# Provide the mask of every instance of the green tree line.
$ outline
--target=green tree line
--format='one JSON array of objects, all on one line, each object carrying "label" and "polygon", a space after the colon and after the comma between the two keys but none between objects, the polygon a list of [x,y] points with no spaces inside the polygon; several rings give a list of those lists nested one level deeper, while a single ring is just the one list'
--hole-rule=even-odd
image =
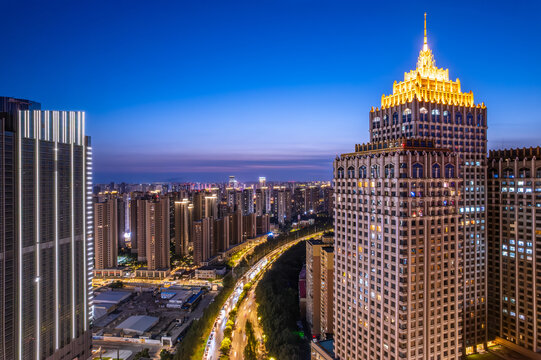
[{"label": "green tree line", "polygon": [[261,318],[261,324],[266,335],[266,348],[270,356],[278,359],[299,360],[309,358],[309,347],[308,340],[300,336],[296,323],[300,318],[298,291],[298,277],[306,258],[306,243],[303,241],[287,250],[272,266],[265,274],[256,288],[256,297],[258,305],[258,314]]}]

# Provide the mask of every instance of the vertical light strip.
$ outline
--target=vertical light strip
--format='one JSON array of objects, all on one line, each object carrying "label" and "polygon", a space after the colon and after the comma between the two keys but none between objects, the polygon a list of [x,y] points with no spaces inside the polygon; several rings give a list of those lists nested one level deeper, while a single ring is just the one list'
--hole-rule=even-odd
[{"label": "vertical light strip", "polygon": [[86,182],[86,148],[84,142],[84,137],[85,121],[84,112],[80,112],[78,117],[79,125],[79,137],[82,141],[80,143],[82,146],[82,159],[83,163],[82,170],[82,204],[83,222],[82,220],[83,228],[83,261],[84,267],[83,276],[84,292],[83,296],[84,306],[84,330],[87,331],[88,324],[87,322],[88,312],[87,305],[88,307],[87,296],[87,273],[89,264],[87,258],[87,233],[86,214],[87,208],[86,198],[87,196],[86,191],[87,187]]},{"label": "vertical light strip", "polygon": [[53,135],[52,133],[54,144],[54,210],[55,232],[55,312],[55,349],[59,350],[59,331],[60,327],[59,320],[59,315],[60,311],[59,306],[59,293],[60,295],[59,286],[59,237],[58,214],[58,148],[59,126],[59,113],[55,112],[53,114]]},{"label": "vertical light strip", "polygon": [[69,113],[69,136],[68,140],[70,144],[70,164],[71,162],[70,171],[70,186],[71,208],[71,262],[72,296],[72,338],[76,338],[76,325],[75,282],[75,230],[74,221],[75,217],[74,204],[74,141],[73,143],[74,123],[72,113]]},{"label": "vertical light strip", "polygon": [[36,330],[36,359],[40,360],[40,325],[41,321],[40,304],[40,295],[41,297],[40,288],[40,173],[39,169],[40,155],[39,146],[40,148],[41,126],[41,112],[35,110],[31,120],[34,124],[35,148],[35,213],[35,234],[36,272],[35,284],[36,288]]},{"label": "vertical light strip", "polygon": [[18,269],[19,280],[18,289],[19,300],[18,329],[19,334],[18,339],[18,358],[22,360],[23,356],[23,333],[22,329],[23,325],[23,311],[22,306],[23,290],[23,282],[22,284],[23,274],[22,267],[23,261],[22,250],[23,252],[22,241],[22,145],[22,133],[24,129],[22,120],[23,112],[19,110],[18,115],[18,127],[17,131],[18,151],[17,155],[18,163],[18,222],[18,250],[19,254]]}]

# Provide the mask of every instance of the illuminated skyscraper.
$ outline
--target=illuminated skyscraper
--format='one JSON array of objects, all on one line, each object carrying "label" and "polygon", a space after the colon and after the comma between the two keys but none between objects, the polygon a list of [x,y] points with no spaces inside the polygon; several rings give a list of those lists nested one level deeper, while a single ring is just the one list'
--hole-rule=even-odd
[{"label": "illuminated skyscraper", "polygon": [[475,105],[472,92],[462,93],[459,80],[449,80],[448,71],[436,67],[433,55],[427,43],[425,18],[425,37],[415,70],[405,73],[403,82],[393,83],[393,95],[382,96],[381,107],[370,110],[370,143],[355,146],[355,151],[338,157],[334,162],[335,200],[335,354],[340,359],[458,359],[466,353],[474,352],[486,345],[486,194],[486,108],[483,103]]},{"label": "illuminated skyscraper", "polygon": [[87,358],[91,355],[90,308],[93,249],[93,229],[91,187],[92,182],[90,138],[85,136],[85,112],[63,111],[41,111],[38,103],[10,98],[0,98],[0,319],[0,359],[60,359]]}]

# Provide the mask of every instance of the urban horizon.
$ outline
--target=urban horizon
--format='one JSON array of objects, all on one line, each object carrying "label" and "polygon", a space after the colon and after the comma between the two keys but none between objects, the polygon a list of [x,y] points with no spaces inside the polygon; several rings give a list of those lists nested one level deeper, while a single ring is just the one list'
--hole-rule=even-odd
[{"label": "urban horizon", "polygon": [[537,64],[541,49],[531,45],[541,33],[540,2],[457,2],[446,4],[369,3],[312,1],[167,3],[151,6],[142,2],[73,3],[61,0],[47,5],[7,3],[8,15],[1,25],[5,48],[17,57],[2,56],[0,95],[0,360],[541,360],[541,116],[533,109],[541,99],[541,74]]},{"label": "urban horizon", "polygon": [[[332,5],[319,1],[309,6],[303,1],[254,4],[244,1],[226,5],[216,2],[205,4],[183,2],[167,4],[162,8],[149,7],[137,2],[121,2],[63,6],[37,3],[24,8],[24,2],[7,2],[6,13],[24,13],[24,32],[15,32],[17,17],[11,17],[0,25],[6,34],[6,47],[19,55],[0,59],[0,95],[39,101],[44,109],[86,110],[88,132],[92,137],[94,148],[94,177],[98,182],[117,181],[141,182],[174,180],[185,181],[216,181],[233,173],[246,180],[262,176],[278,180],[331,180],[330,167],[335,156],[348,151],[352,144],[368,142],[364,121],[367,111],[382,95],[390,92],[392,83],[416,58],[416,46],[422,37],[418,15],[428,11],[434,51],[440,66],[451,69],[451,75],[458,74],[464,88],[475,88],[492,112],[488,149],[536,146],[536,133],[541,132],[541,119],[536,111],[516,122],[508,121],[524,103],[535,103],[541,96],[541,78],[534,60],[538,51],[525,34],[540,33],[535,14],[539,13],[539,3],[531,2],[513,4],[515,11],[498,11],[511,6],[497,1],[489,9],[481,3],[456,2],[451,6],[394,3],[392,12],[374,2],[364,6],[347,1]],[[27,42],[51,53],[66,52],[86,55],[72,59],[44,57],[37,64],[26,46]],[[468,11],[482,15],[472,22],[460,15]],[[62,23],[67,17],[70,31],[64,33]],[[505,27],[492,28],[490,22],[505,23]],[[50,19],[47,26],[40,26],[44,15]],[[128,15],[110,18],[128,8]],[[370,14],[384,11],[385,19]],[[485,56],[464,56],[478,53],[481,48]],[[452,31],[445,23],[453,18]],[[212,48],[221,55],[213,57]]]}]

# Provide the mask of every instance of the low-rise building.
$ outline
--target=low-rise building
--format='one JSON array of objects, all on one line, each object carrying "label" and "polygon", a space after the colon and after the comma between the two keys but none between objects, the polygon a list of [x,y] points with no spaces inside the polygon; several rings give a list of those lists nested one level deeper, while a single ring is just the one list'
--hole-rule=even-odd
[{"label": "low-rise building", "polygon": [[317,342],[311,342],[311,360],[334,360],[334,342],[333,338],[328,340]]},{"label": "low-rise building", "polygon": [[198,279],[214,279],[218,277],[218,276],[222,276],[225,275],[226,271],[226,267],[224,266],[212,266],[208,265],[210,266],[203,266],[195,270],[195,278]]}]

